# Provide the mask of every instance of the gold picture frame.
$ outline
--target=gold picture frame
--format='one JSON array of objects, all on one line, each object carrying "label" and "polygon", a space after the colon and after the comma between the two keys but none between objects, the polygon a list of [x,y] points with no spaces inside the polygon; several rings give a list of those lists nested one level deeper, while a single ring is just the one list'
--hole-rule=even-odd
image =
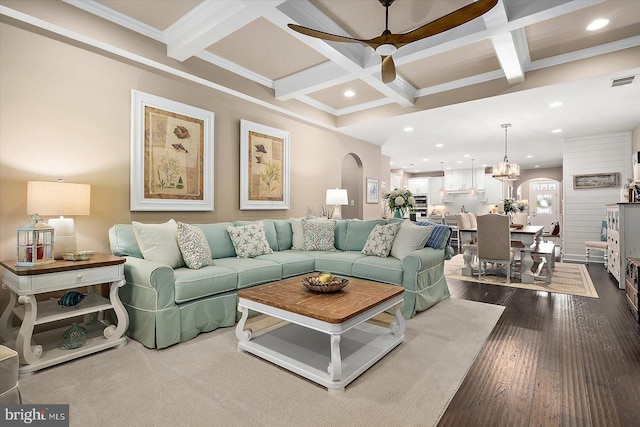
[{"label": "gold picture frame", "polygon": [[134,90],[132,90],[131,178],[130,211],[212,211],[214,207],[213,159],[214,155],[214,113],[202,109]]},{"label": "gold picture frame", "polygon": [[290,209],[289,155],[290,133],[285,131],[245,120],[241,120],[240,171],[240,210],[267,210]]}]

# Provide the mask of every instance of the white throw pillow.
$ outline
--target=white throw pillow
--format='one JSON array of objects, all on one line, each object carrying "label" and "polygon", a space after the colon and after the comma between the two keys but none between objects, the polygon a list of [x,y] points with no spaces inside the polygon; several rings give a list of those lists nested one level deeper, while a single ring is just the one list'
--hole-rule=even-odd
[{"label": "white throw pillow", "polygon": [[182,254],[183,259],[188,267],[192,269],[199,269],[210,264],[212,260],[212,253],[205,235],[203,231],[198,227],[177,221],[177,239],[179,248]]},{"label": "white throw pillow", "polygon": [[270,254],[274,252],[270,247],[267,240],[263,222],[240,226],[228,226],[226,227],[233,244],[236,254],[238,258],[251,258],[260,255]]},{"label": "white throw pillow", "polygon": [[390,255],[401,260],[413,251],[424,247],[434,228],[433,226],[419,226],[410,221],[406,220],[402,222],[391,248]]},{"label": "white throw pillow", "polygon": [[162,263],[174,268],[185,266],[177,241],[177,224],[172,218],[168,222],[161,224],[144,224],[133,220],[132,224],[135,236],[144,259]]},{"label": "white throw pillow", "polygon": [[301,218],[291,218],[290,220],[292,231],[292,248],[290,249],[303,250],[304,248],[304,236],[302,227]]},{"label": "white throw pillow", "polygon": [[400,221],[385,225],[376,225],[369,235],[367,240],[361,252],[366,255],[372,255],[380,257],[388,257],[401,224]]}]

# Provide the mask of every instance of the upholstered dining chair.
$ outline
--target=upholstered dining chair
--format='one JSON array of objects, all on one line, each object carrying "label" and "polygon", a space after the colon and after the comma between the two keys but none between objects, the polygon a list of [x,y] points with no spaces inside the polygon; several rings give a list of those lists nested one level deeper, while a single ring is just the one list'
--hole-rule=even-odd
[{"label": "upholstered dining chair", "polygon": [[477,233],[478,237],[477,246],[477,251],[479,264],[478,273],[478,280],[482,280],[483,273],[486,273],[486,263],[489,262],[500,265],[506,265],[506,270],[507,284],[510,284],[511,268],[514,261],[514,253],[511,248],[510,233],[509,229],[510,221],[508,216],[499,214],[486,214],[477,217]]},{"label": "upholstered dining chair", "polygon": [[[476,229],[478,224],[471,224],[471,215],[473,215],[475,221],[475,214],[465,213],[460,213],[457,217],[457,224],[458,230],[463,229],[463,230]],[[477,254],[477,246],[474,239],[469,245],[469,250],[472,256],[472,262],[475,262]]]},{"label": "upholstered dining chair", "polygon": [[513,215],[512,222],[515,225],[520,225],[524,226],[527,225],[528,221],[528,217],[527,213],[523,212],[517,212]]}]

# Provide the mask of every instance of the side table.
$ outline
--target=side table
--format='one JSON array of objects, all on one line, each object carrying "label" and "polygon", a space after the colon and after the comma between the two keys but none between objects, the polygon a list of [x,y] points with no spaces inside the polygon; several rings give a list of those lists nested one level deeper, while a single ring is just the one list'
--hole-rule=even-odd
[{"label": "side table", "polygon": [[[15,267],[16,260],[1,261],[0,265],[5,268],[2,286],[10,291],[10,302],[0,317],[0,339],[18,352],[20,362],[19,375],[25,376],[44,368],[113,347],[119,347],[126,344],[127,340],[124,334],[128,326],[128,314],[119,298],[118,289],[125,284],[124,267],[125,259],[107,254],[95,254],[89,261],[61,261],[36,267]],[[87,329],[87,343],[82,347],[71,350],[62,347],[62,335],[70,325],[34,334],[34,326],[74,318],[82,315],[84,319],[83,327]],[[61,307],[55,298],[38,302],[36,298],[37,294],[63,290],[72,290],[80,287],[87,287],[88,293],[81,303],[73,307]],[[109,300],[95,292],[95,285],[110,284]],[[104,319],[105,311],[110,309],[115,312],[117,324],[111,324]],[[12,325],[13,315],[22,320],[16,337]]]}]

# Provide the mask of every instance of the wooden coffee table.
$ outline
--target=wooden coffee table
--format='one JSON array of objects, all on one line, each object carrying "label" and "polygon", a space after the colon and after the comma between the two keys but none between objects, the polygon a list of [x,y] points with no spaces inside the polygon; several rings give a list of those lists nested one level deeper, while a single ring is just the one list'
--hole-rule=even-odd
[{"label": "wooden coffee table", "polygon": [[[300,281],[309,274],[246,289],[240,290],[238,308],[242,316],[236,328],[239,349],[249,352],[326,387],[330,393],[342,393],[347,385],[403,341],[406,322],[400,311],[403,301],[403,287],[350,278],[348,286],[335,293],[315,293],[307,290]],[[255,311],[287,321],[286,325],[253,338],[251,329],[244,329],[250,309]],[[395,306],[395,319],[388,328],[365,322],[374,316]]]}]

